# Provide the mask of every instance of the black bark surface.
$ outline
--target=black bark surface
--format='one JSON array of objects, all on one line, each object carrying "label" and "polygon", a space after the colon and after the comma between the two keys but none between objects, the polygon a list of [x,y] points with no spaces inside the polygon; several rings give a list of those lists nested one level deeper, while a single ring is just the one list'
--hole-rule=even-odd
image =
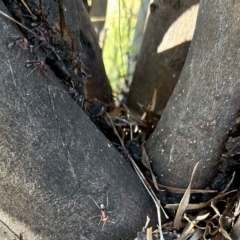
[{"label": "black bark surface", "polygon": [[[31,69],[25,67],[25,63],[28,57],[28,51],[15,46],[12,50],[8,50],[6,44],[16,35],[21,36],[15,25],[0,15],[0,69],[1,73],[0,80],[1,85],[0,92],[0,182],[0,239],[7,238],[11,239],[23,232],[23,236],[27,239],[104,239],[132,238],[144,225],[146,214],[154,214],[154,210],[150,199],[130,165],[119,154],[91,122],[62,86],[51,70],[37,69],[27,77]],[[116,224],[107,223],[102,232],[102,224],[98,225],[100,217],[89,219],[93,216],[100,215],[100,211],[94,203],[92,198],[97,202],[106,204],[107,192],[109,200],[109,220]],[[4,13],[8,11],[0,0],[0,8]]]},{"label": "black bark surface", "polygon": [[[95,98],[108,104],[112,102],[112,94],[111,89],[105,70],[102,58],[101,50],[99,46],[97,36],[82,0],[62,0],[54,1],[44,0],[40,1],[36,0],[25,0],[26,4],[37,18],[36,21],[26,16],[29,13],[20,1],[12,0],[10,1],[2,0],[17,20],[32,30],[31,24],[40,24],[47,23],[48,27],[51,28],[50,35],[48,42],[54,47],[56,53],[60,56],[61,60],[53,53],[47,53],[45,57],[47,62],[55,72],[56,75],[61,78],[68,81],[78,79],[82,76],[81,71],[82,73],[92,76],[87,79],[89,83],[83,86],[85,92],[85,96],[89,101]],[[72,61],[78,53],[81,53],[81,65],[78,63],[78,71],[72,71]]]},{"label": "black bark surface", "polygon": [[236,118],[239,107],[239,100],[240,82],[239,67],[240,57],[239,53],[240,44],[238,34],[240,30],[240,25],[235,23],[239,20],[239,11],[240,3],[236,1],[224,2],[201,1],[199,11],[194,37],[182,72],[179,80],[169,101],[161,119],[156,128],[147,145],[147,149],[153,164],[154,170],[158,177],[160,183],[177,187],[187,187],[194,165],[200,161],[197,171],[193,180],[193,187],[198,188],[206,187],[212,180],[217,171],[218,161],[222,153],[223,144],[226,139],[229,130],[233,125]]}]

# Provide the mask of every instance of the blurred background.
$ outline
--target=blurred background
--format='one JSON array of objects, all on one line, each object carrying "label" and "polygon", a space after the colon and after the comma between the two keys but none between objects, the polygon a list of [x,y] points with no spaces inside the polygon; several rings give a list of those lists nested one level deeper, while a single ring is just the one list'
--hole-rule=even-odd
[{"label": "blurred background", "polygon": [[115,96],[122,97],[120,95],[128,92],[128,87],[131,82],[132,76],[134,71],[137,58],[141,45],[146,21],[149,9],[150,0],[113,0],[109,1],[105,0],[94,0],[86,2],[92,22],[95,28],[99,40],[99,44],[102,50],[103,59],[107,74]]}]

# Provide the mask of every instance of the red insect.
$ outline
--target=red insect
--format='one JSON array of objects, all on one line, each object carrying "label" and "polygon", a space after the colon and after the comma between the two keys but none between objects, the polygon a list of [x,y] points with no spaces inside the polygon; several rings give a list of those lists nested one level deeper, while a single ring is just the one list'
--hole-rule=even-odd
[{"label": "red insect", "polygon": [[28,60],[25,65],[25,66],[29,68],[33,68],[34,69],[30,71],[26,77],[27,77],[33,72],[37,69],[39,68],[45,71],[47,70],[46,66],[43,60],[36,60],[30,61]]},{"label": "red insect", "polygon": [[29,59],[26,63],[26,67],[30,67],[35,68],[37,67],[42,68],[45,70],[46,70],[46,67],[44,61],[40,60],[37,60],[29,61]]},{"label": "red insect", "polygon": [[27,39],[25,38],[18,37],[17,39],[9,43],[7,46],[8,49],[11,49],[16,45],[23,49],[27,49],[26,48],[29,43]]},{"label": "red insect", "polygon": [[[103,222],[102,231],[106,223],[116,223],[112,221],[109,221],[109,218],[107,214],[106,209],[108,207],[108,193],[107,196],[107,204],[106,208],[105,208],[104,204],[100,204],[100,206],[96,203],[94,199],[92,199],[96,205],[101,211],[100,220],[98,225],[102,222]],[[99,217],[97,216],[93,216],[95,217],[90,217],[92,218]]]}]

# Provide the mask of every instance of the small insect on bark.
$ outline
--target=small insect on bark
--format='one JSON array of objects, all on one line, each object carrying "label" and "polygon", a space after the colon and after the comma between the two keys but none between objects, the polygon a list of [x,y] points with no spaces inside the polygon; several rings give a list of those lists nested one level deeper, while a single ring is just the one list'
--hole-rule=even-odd
[{"label": "small insect on bark", "polygon": [[93,76],[82,71],[81,74],[81,79],[83,84],[87,84],[88,82],[88,78],[92,77]]},{"label": "small insect on bark", "polygon": [[84,97],[80,92],[82,91],[80,91],[78,86],[74,86],[76,87],[69,87],[69,92],[70,94],[81,107],[82,109],[84,102]]},{"label": "small insect on bark", "polygon": [[46,69],[46,67],[44,61],[40,60],[34,60],[32,61],[27,61],[26,63],[26,67],[33,67],[31,68],[39,67],[44,69],[45,71]]},{"label": "small insect on bark", "polygon": [[17,39],[9,43],[7,46],[8,49],[11,49],[16,45],[23,49],[27,49],[26,48],[28,44],[28,40],[26,38],[22,38],[18,37]]},{"label": "small insect on bark", "polygon": [[79,52],[80,53],[77,53],[75,57],[72,61],[72,64],[75,66],[79,64],[82,64],[82,58],[85,58],[85,55]]},{"label": "small insect on bark", "polygon": [[102,232],[106,223],[116,223],[114,222],[109,220],[109,215],[108,217],[106,209],[108,206],[108,192],[107,195],[107,205],[105,208],[104,204],[100,204],[100,206],[98,205],[94,199],[92,199],[95,204],[99,209],[100,211],[101,209],[101,215],[96,216],[92,217],[89,218],[95,218],[100,216],[100,220],[98,224],[99,225],[102,221],[103,223],[102,230]]},{"label": "small insect on bark", "polygon": [[43,60],[36,60],[30,61],[28,60],[25,65],[25,66],[29,68],[33,68],[32,72],[31,70],[30,73],[25,77],[27,77],[38,68],[43,69],[45,71],[47,70],[46,66]]}]

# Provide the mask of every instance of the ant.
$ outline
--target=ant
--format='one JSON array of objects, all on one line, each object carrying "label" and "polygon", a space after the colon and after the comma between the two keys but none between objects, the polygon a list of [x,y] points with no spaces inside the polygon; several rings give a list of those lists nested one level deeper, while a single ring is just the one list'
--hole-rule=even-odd
[{"label": "ant", "polygon": [[87,84],[88,82],[88,78],[92,77],[92,75],[88,74],[84,71],[84,69],[88,70],[88,69],[84,64],[82,60],[82,59],[86,57],[85,56],[83,53],[79,52],[75,55],[75,56],[73,60],[71,60],[71,65],[72,63],[71,71],[72,69],[75,75],[79,74],[78,73],[78,70],[82,71],[81,72],[81,80],[83,84]]},{"label": "ant", "polygon": [[85,55],[83,53],[79,52],[78,52],[75,57],[72,61],[72,65],[77,66],[75,65],[82,64],[84,64],[82,62],[82,58],[85,58]]},{"label": "ant", "polygon": [[78,102],[82,109],[83,107],[84,101],[84,97],[85,96],[81,95],[81,91],[79,87],[80,86],[75,85],[77,86],[73,86],[71,87],[70,85],[69,89],[68,87],[69,93],[75,100],[75,102]]},{"label": "ant", "polygon": [[16,45],[23,49],[27,49],[26,48],[28,44],[29,43],[27,39],[25,38],[18,37],[17,39],[11,42],[7,45],[7,48],[10,50],[11,49]]},{"label": "ant", "polygon": [[32,28],[30,33],[32,33],[32,34],[28,39],[33,41],[34,42],[38,44],[39,45],[35,48],[37,49],[41,46],[46,47],[46,48],[52,50],[55,54],[55,51],[53,47],[49,42],[49,37],[51,33],[51,28],[44,22],[36,23],[35,22],[31,23]]},{"label": "ant", "polygon": [[33,68],[27,76],[27,77],[38,68],[40,68],[44,70],[45,71],[47,70],[46,66],[43,60],[37,60],[29,61],[29,59],[26,63],[26,67],[31,68],[29,67]]},{"label": "ant", "polygon": [[44,69],[45,71],[46,69],[46,67],[44,61],[40,60],[33,60],[31,61],[27,60],[26,65],[26,67],[33,67],[33,68],[35,67],[39,67]]},{"label": "ant", "polygon": [[[107,194],[107,204],[106,208],[105,208],[104,204],[100,204],[100,207],[92,197],[92,199],[97,207],[101,210],[100,220],[98,224],[99,225],[102,221],[103,223],[102,230],[102,232],[106,223],[116,223],[112,221],[109,221],[109,217],[107,215],[106,209],[108,206],[108,192]],[[95,216],[94,217],[90,217],[90,218],[94,218],[99,216]]]},{"label": "ant", "polygon": [[37,32],[35,33],[38,34],[40,36],[45,36],[49,34],[50,30],[47,25],[47,24],[43,22],[41,23],[31,23],[31,26],[34,28],[30,30]]},{"label": "ant", "polygon": [[92,77],[92,75],[88,74],[83,71],[81,73],[81,79],[83,84],[87,84],[88,82],[88,78]]}]

